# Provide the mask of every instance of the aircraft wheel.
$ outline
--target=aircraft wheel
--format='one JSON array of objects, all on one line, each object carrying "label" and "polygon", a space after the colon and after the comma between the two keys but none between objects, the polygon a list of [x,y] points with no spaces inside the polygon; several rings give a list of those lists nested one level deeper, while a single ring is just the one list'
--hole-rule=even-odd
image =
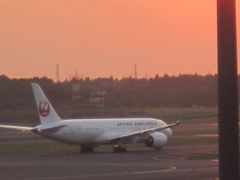
[{"label": "aircraft wheel", "polygon": [[81,146],[81,152],[84,153],[92,153],[94,148],[90,146]]},{"label": "aircraft wheel", "polygon": [[113,149],[114,153],[121,153],[126,152],[126,147],[116,146],[115,145]]}]

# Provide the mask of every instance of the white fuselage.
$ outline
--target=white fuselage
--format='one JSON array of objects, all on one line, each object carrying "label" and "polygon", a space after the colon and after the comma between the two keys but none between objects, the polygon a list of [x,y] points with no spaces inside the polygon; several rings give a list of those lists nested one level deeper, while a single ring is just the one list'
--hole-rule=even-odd
[{"label": "white fuselage", "polygon": [[[152,118],[116,118],[114,119],[70,119],[48,124],[43,124],[36,127],[38,129],[37,133],[43,136],[59,141],[71,144],[88,145],[92,145],[109,144],[109,140],[118,137],[122,135],[131,133],[151,128],[160,127],[166,126],[166,123],[160,120]],[[129,142],[143,142],[145,137],[143,136],[131,138]],[[172,134],[171,128],[166,129],[159,131],[165,134],[169,139]],[[57,127],[57,128],[51,131],[44,131],[44,129],[48,129],[50,127],[52,128]]]}]

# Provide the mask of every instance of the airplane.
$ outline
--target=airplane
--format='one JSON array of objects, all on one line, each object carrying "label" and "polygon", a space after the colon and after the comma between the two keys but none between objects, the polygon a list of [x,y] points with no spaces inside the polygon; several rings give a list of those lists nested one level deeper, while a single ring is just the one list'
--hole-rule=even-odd
[{"label": "airplane", "polygon": [[160,149],[165,146],[172,135],[172,130],[169,128],[179,125],[179,120],[176,123],[167,125],[164,121],[152,118],[119,118],[97,119],[69,119],[65,120],[61,119],[44,93],[40,86],[36,83],[31,83],[39,117],[41,124],[34,127],[17,126],[7,125],[0,125],[0,128],[14,129],[17,130],[35,133],[43,137],[69,144],[79,145],[82,153],[88,153],[93,152],[94,148],[100,145],[113,145],[113,152],[125,152],[126,150],[125,144],[130,143],[145,143],[146,146],[151,148]]}]

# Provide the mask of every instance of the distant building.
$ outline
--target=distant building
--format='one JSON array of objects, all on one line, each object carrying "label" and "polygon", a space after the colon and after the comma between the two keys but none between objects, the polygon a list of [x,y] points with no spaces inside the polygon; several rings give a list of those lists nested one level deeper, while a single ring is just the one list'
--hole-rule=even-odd
[{"label": "distant building", "polygon": [[105,101],[106,91],[92,91],[94,92],[90,92],[89,103],[91,105],[97,107],[105,107]]},{"label": "distant building", "polygon": [[79,84],[72,84],[72,100],[75,101],[80,99],[81,97],[81,85]]},{"label": "distant building", "polygon": [[81,84],[77,83],[73,83],[75,84],[72,84],[72,101],[78,102],[82,104],[84,107],[84,105],[88,106],[101,107],[105,107],[105,101],[106,91],[100,90],[96,90],[88,92],[87,93],[85,88],[85,90],[82,89]]}]

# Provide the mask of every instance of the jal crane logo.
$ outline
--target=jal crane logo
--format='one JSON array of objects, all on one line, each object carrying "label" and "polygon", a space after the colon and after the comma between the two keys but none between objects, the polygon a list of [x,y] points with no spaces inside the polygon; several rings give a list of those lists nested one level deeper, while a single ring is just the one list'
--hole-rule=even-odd
[{"label": "jal crane logo", "polygon": [[50,106],[48,102],[49,101],[41,101],[39,104],[39,114],[43,117],[49,116],[48,115],[50,112]]}]

